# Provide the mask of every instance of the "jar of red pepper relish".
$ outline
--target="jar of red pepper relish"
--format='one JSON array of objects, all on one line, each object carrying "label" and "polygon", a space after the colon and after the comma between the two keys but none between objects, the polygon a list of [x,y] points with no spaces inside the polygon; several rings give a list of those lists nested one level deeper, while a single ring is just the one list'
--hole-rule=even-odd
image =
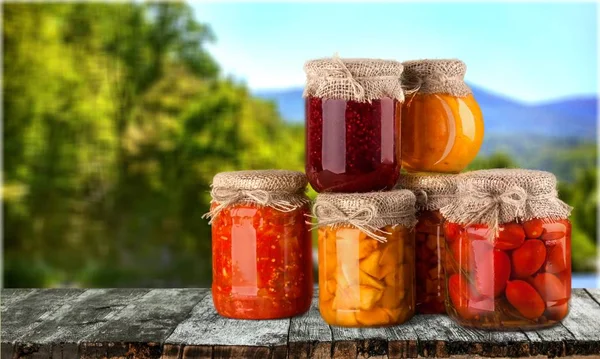
[{"label": "jar of red pepper relish", "polygon": [[446,310],[449,316],[462,325],[488,329],[536,329],[556,324],[566,317],[571,293],[571,225],[568,219],[572,208],[558,198],[555,175],[544,171],[496,169],[470,172],[457,176],[457,200],[440,210],[446,220],[444,226],[447,245],[445,267],[447,290]]},{"label": "jar of red pepper relish", "polygon": [[402,174],[397,187],[412,191],[416,195],[417,223],[415,228],[416,236],[416,312],[422,314],[440,314],[446,312],[445,303],[445,278],[443,270],[443,262],[445,258],[445,243],[443,227],[443,218],[439,210],[453,201],[456,195],[456,175],[450,174]]},{"label": "jar of red pepper relish", "polygon": [[308,61],[304,66],[307,76],[306,87],[304,93],[306,107],[305,111],[306,123],[306,158],[305,169],[310,184],[318,192],[365,192],[392,189],[397,181],[401,164],[400,131],[401,104],[405,98],[400,79],[403,68],[401,62],[370,59],[342,59],[335,57]]},{"label": "jar of red pepper relish", "polygon": [[310,305],[313,291],[312,248],[310,229],[305,217],[310,213],[309,201],[305,194],[307,183],[306,176],[302,172],[279,170],[224,172],[216,175],[213,180],[211,195],[212,253],[213,274],[212,293],[216,311],[222,316],[238,319],[270,319],[291,317],[306,312]]}]

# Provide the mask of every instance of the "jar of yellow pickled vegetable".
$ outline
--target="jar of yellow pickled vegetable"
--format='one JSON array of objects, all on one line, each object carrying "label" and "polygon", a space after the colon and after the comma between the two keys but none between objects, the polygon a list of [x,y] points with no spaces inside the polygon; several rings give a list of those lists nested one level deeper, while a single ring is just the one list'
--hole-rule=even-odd
[{"label": "jar of yellow pickled vegetable", "polygon": [[415,227],[416,239],[416,264],[415,268],[416,284],[416,312],[422,314],[439,314],[446,313],[445,302],[445,282],[443,261],[445,260],[445,241],[443,227],[443,218],[439,210],[456,199],[456,181],[457,175],[451,174],[403,174],[398,184],[399,188],[410,190],[416,195],[417,223]]},{"label": "jar of yellow pickled vegetable", "polygon": [[484,125],[482,113],[470,89],[464,81],[466,66],[461,60],[421,60],[404,62],[403,83],[418,90],[407,96],[403,105],[401,129],[402,167],[410,172],[459,173],[475,158],[482,144],[484,133]]},{"label": "jar of yellow pickled vegetable", "polygon": [[318,195],[313,210],[318,222],[319,258],[319,306],[322,317],[328,324],[347,327],[376,327],[396,325],[405,322],[413,316],[415,311],[415,278],[414,274],[415,258],[414,242],[415,208],[415,195],[406,189],[387,192],[359,193],[348,194],[330,193]]}]

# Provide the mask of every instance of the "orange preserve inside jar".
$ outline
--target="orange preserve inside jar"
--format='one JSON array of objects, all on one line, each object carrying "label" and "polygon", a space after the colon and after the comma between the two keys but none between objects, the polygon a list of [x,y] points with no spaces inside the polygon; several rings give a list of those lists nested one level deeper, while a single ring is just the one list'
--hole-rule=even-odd
[{"label": "orange preserve inside jar", "polygon": [[[526,220],[519,219],[499,225],[497,231],[487,224],[462,225],[452,221],[452,214],[444,225],[446,240],[446,256],[445,267],[447,286],[446,310],[451,317],[462,325],[487,329],[535,329],[555,325],[568,315],[568,304],[571,294],[571,224],[566,218],[570,209],[557,199],[544,198],[524,205],[526,213],[534,208],[547,214],[554,213],[551,217]],[[503,205],[505,215],[515,203]],[[510,196],[518,201],[518,192],[511,192]],[[543,201],[551,202],[544,208]]]},{"label": "orange preserve inside jar", "polygon": [[[321,315],[328,324],[347,327],[378,327],[395,325],[405,322],[413,316],[415,308],[414,289],[415,285],[414,268],[414,230],[400,224],[389,224],[378,228],[377,235],[366,233],[362,224],[358,224],[363,230],[347,223],[338,225],[327,225],[318,229],[319,253],[319,307]],[[321,204],[317,198],[317,207]]]},{"label": "orange preserve inside jar", "polygon": [[[270,319],[291,317],[306,312],[310,305],[313,289],[311,235],[306,220],[309,210],[308,202],[302,193],[306,180],[302,173],[290,171],[241,171],[217,174],[213,182],[213,211],[220,206],[220,210],[212,219],[212,252],[213,274],[212,292],[214,305],[219,315],[237,319]],[[256,203],[254,199],[222,205],[238,194],[241,186],[246,193],[253,191],[272,191],[272,201],[278,201],[274,209],[265,196],[265,204]],[[237,189],[215,186],[215,182],[229,184],[236,182]]]},{"label": "orange preserve inside jar", "polygon": [[400,62],[371,59],[346,59],[334,58],[308,61],[305,66],[307,81],[305,93],[306,101],[306,160],[305,170],[311,186],[318,192],[364,192],[392,189],[396,183],[401,166],[400,127],[401,103],[404,98],[400,80],[402,66]]},{"label": "orange preserve inside jar", "polygon": [[482,113],[470,89],[464,82],[466,67],[461,60],[423,60],[405,62],[404,76],[418,89],[415,93],[408,95],[402,109],[402,122],[401,126],[402,142],[402,167],[410,172],[460,173],[475,158],[483,142],[484,126]]},{"label": "orange preserve inside jar", "polygon": [[445,290],[445,278],[443,270],[443,262],[446,258],[445,253],[446,246],[444,237],[443,218],[439,209],[450,203],[455,198],[456,186],[456,175],[429,174],[425,175],[417,174],[402,174],[397,187],[410,190],[416,195],[417,223],[415,227],[416,237],[416,312],[422,314],[440,314],[446,312],[444,301],[446,297]]}]

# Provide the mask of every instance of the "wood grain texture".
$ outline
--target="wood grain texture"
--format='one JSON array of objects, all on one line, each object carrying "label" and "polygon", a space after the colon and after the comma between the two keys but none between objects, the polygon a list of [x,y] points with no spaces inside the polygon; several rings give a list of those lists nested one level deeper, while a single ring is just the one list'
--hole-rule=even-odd
[{"label": "wood grain texture", "polygon": [[460,327],[447,316],[437,315],[417,315],[403,325],[386,328],[360,329],[333,327],[322,321],[318,309],[317,290],[308,313],[291,319],[259,321],[232,320],[224,318],[215,313],[209,289],[61,289],[41,290],[2,290],[2,358],[33,358],[56,359],[85,358],[160,358],[164,359],[229,358],[360,358],[471,357],[554,357],[575,356],[600,357],[600,290],[573,290],[569,316],[562,323],[549,328],[531,331],[486,331]]},{"label": "wood grain texture", "polygon": [[295,317],[291,319],[288,337],[289,349],[289,358],[299,359],[318,358],[331,358],[332,330],[320,317],[318,305],[318,290],[315,289],[314,297],[308,312],[300,316]]}]

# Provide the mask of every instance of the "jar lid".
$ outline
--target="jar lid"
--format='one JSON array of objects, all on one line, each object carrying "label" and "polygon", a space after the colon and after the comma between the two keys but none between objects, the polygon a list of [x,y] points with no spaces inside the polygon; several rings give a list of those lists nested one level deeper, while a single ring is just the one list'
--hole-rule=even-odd
[{"label": "jar lid", "polygon": [[520,169],[492,169],[467,172],[457,176],[457,199],[447,206],[441,209],[441,212],[448,221],[463,224],[485,224],[497,229],[498,225],[518,220],[526,221],[536,218],[552,220],[565,219],[569,216],[572,208],[558,198],[556,177],[552,173],[543,171]]},{"label": "jar lid", "polygon": [[309,199],[305,194],[307,179],[304,173],[296,171],[282,170],[248,170],[244,171],[222,172],[214,176],[211,191],[211,204],[213,204],[209,213],[204,216],[213,220],[225,207],[237,204],[254,204],[271,207],[282,212],[289,212],[297,209],[309,203]]},{"label": "jar lid", "polygon": [[271,170],[250,170],[226,172],[219,173],[214,176],[212,184],[212,188],[221,188],[245,190],[255,190],[276,191],[294,193],[305,190],[308,182],[305,174],[298,171],[269,169]]},{"label": "jar lid", "polygon": [[408,174],[401,174],[397,187],[409,190],[413,192],[417,199],[416,205],[418,210],[437,210],[451,203],[456,197],[456,188],[457,190],[456,180],[458,175],[454,174],[422,174],[410,173]]},{"label": "jar lid", "polygon": [[417,93],[428,94],[443,93],[458,97],[464,97],[473,93],[464,80],[467,68],[463,61],[456,59],[424,59],[422,60],[414,60],[403,62],[404,67],[403,80],[407,86],[414,88]]},{"label": "jar lid", "polygon": [[305,63],[304,67],[307,77],[303,97],[309,96],[321,98],[349,100],[359,102],[370,102],[376,99],[391,98],[404,102],[404,93],[401,81],[403,66],[400,62],[393,60],[369,59],[343,59],[335,56],[331,58],[310,60]]},{"label": "jar lid", "polygon": [[380,236],[382,228],[389,225],[401,225],[411,229],[416,223],[415,195],[409,190],[394,190],[386,192],[354,193],[325,193],[317,195],[313,209],[313,213],[318,222],[317,226],[331,226],[335,227],[347,225],[351,225],[361,230],[376,239],[385,241],[385,237]]}]

